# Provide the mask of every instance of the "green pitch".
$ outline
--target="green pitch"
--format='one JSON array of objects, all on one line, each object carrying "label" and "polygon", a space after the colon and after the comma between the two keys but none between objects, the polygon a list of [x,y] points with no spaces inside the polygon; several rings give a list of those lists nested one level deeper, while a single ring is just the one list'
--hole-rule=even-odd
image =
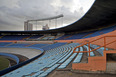
[{"label": "green pitch", "polygon": [[10,63],[9,60],[1,56],[0,57],[0,71],[6,68],[8,68]]}]

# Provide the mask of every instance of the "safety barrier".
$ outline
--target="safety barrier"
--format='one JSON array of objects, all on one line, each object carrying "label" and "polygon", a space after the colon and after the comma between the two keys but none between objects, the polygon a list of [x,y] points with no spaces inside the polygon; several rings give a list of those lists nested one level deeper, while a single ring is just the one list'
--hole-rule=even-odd
[{"label": "safety barrier", "polygon": [[17,62],[18,65],[19,62],[19,58],[16,56],[11,54],[5,53],[0,53],[0,56],[4,56],[9,57]]},{"label": "safety barrier", "polygon": [[[104,47],[104,50],[106,50],[106,46],[115,42],[116,42],[116,40],[114,40],[108,43],[105,42],[107,41],[106,38],[109,37],[116,37],[116,35],[107,35],[109,36],[104,36],[89,42],[90,41],[86,40],[86,43],[81,45],[74,48],[73,53],[80,53],[80,51],[78,52],[76,52],[76,49],[79,47],[86,45],[88,45],[88,51],[81,51],[81,53],[88,53],[89,51],[89,55],[90,57],[90,52],[94,51],[102,47]],[[103,39],[104,45],[102,45],[92,50],[90,50],[90,44],[93,42],[100,40],[101,39]]]}]

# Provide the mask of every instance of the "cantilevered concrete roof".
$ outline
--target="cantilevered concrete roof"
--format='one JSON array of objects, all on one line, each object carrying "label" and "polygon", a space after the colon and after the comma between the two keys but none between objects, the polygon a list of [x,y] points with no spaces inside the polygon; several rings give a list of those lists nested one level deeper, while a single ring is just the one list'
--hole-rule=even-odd
[{"label": "cantilevered concrete roof", "polygon": [[90,29],[95,29],[100,27],[104,27],[108,25],[111,25],[116,23],[116,0],[96,0],[92,7],[90,9],[81,19],[74,23],[64,27],[56,29],[46,30],[42,31],[44,30],[38,31],[0,31],[0,33],[31,33],[29,34],[38,33],[36,34],[45,33],[50,33],[65,32],[69,32],[78,31],[82,31]]}]

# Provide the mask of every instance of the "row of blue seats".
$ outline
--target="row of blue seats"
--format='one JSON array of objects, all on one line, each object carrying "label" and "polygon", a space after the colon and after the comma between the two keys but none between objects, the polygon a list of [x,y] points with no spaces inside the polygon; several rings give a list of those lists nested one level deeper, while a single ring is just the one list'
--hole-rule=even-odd
[{"label": "row of blue seats", "polygon": [[[70,49],[71,51],[70,46],[71,45],[72,47],[73,44],[67,44],[69,45],[60,46],[62,47],[57,47],[57,48],[46,51],[45,50],[45,54],[41,57],[25,66],[22,67],[7,74],[2,77],[6,77],[4,76],[8,77],[19,76],[17,77],[27,76],[27,77],[31,75],[29,74],[36,73],[32,76],[36,77],[36,76],[40,77],[44,75],[44,76],[48,74],[50,73],[48,72],[52,72],[51,71],[59,66],[57,63],[61,60],[63,59],[60,57],[64,57],[64,54],[71,52],[68,50]],[[45,71],[43,69],[48,67],[48,65],[49,67],[49,69]],[[42,73],[38,73],[41,72],[43,71],[45,72]],[[75,48],[77,46],[75,43]],[[50,65],[51,65],[50,67],[49,65]]]},{"label": "row of blue seats", "polygon": [[84,32],[82,33],[75,34],[70,37],[65,39],[66,40],[76,39],[80,39],[89,34],[93,32]]},{"label": "row of blue seats", "polygon": [[30,37],[28,38],[30,39],[36,39],[41,37],[43,35],[34,35]]},{"label": "row of blue seats", "polygon": [[[95,56],[95,54],[93,52],[90,52],[90,56]],[[88,52],[89,50],[89,49],[87,45],[84,45],[84,46],[87,50]],[[88,55],[89,57],[89,52]],[[90,50],[91,51],[91,47]]]},{"label": "row of blue seats", "polygon": [[[78,54],[74,60],[73,63],[80,63],[83,55],[84,54],[80,52],[79,54],[78,52]],[[81,47],[80,46],[80,51],[83,51],[83,48]],[[79,49],[78,47],[76,50],[77,52]]]},{"label": "row of blue seats", "polygon": [[[83,53],[81,53],[82,50],[83,52],[83,48],[81,46],[80,48],[80,53],[78,53],[78,54],[74,60],[73,63],[80,63],[83,55]],[[95,50],[97,51],[103,56],[104,47],[100,47],[102,48]],[[90,44],[91,45],[89,46],[93,48],[95,49],[99,47],[98,45]],[[84,48],[88,49],[86,50],[89,51],[88,45],[84,45]],[[95,56],[94,52],[93,54],[94,51],[91,52],[90,53],[90,56]],[[79,49],[77,47],[76,51],[78,51]],[[105,49],[108,50],[108,48]],[[90,51],[91,51],[91,48],[90,49]],[[89,52],[88,55],[89,57]]]},{"label": "row of blue seats", "polygon": [[29,37],[29,35],[6,35],[1,38],[0,39],[1,40],[22,40],[27,37]]},{"label": "row of blue seats", "polygon": [[35,49],[39,50],[43,52],[43,49],[35,47],[29,47],[17,46],[0,46],[2,48],[26,48]]},{"label": "row of blue seats", "polygon": [[[62,68],[65,68],[72,60],[76,56],[75,60],[73,62],[75,63],[79,63],[82,57],[83,53],[80,52],[78,55],[77,55],[77,53],[72,54],[72,56],[70,56],[71,54],[69,54],[70,52],[68,52],[69,56],[68,55],[64,57],[67,57],[65,60],[64,58],[62,59],[60,56],[58,61],[58,57],[59,55],[57,55],[58,53],[54,52],[55,55],[54,55],[54,57],[53,57],[53,55],[51,55],[51,53],[53,54],[54,53],[49,50],[49,51],[46,51],[47,53],[44,54],[47,55],[51,56],[51,59],[53,60],[54,59],[54,61],[52,61],[52,63],[49,64],[49,61],[48,64],[49,64],[49,66],[46,66],[40,69],[42,69],[46,67],[52,70],[46,70],[46,72],[41,70],[39,71],[36,74],[35,73],[33,77],[38,76],[38,77],[41,77],[41,76],[47,76],[50,72],[53,71],[54,69],[58,67],[58,69],[62,69]],[[58,50],[58,51],[60,50],[61,51],[63,49],[64,52],[64,48],[63,47],[60,47],[60,48],[54,49],[51,51]],[[42,62],[39,62],[39,64],[45,64],[47,60],[46,60],[44,62],[42,61]],[[82,47],[80,47],[80,51],[83,51],[83,48]],[[93,53],[91,53],[91,56],[94,56],[94,54]],[[67,50],[72,50],[67,48],[67,47],[66,52]],[[70,43],[71,46],[70,47],[72,46],[72,48],[74,48],[74,46],[72,46]],[[62,63],[61,65],[56,63]],[[57,60],[54,59],[55,58],[57,57]],[[53,66],[56,66],[55,68],[53,68]],[[87,46],[85,46],[87,48],[87,51],[88,49]],[[63,63],[61,62],[64,59]],[[77,51],[79,50],[77,47]],[[79,45],[77,45],[75,47]],[[27,77],[29,77],[28,75]],[[46,56],[48,58],[47,56]],[[44,57],[46,59],[46,58]],[[64,46],[65,47],[65,46]],[[72,52],[72,51],[71,51]],[[61,53],[61,52],[60,52]],[[65,53],[66,54],[66,53]],[[77,56],[76,56],[77,55]],[[68,57],[67,56],[68,56]],[[69,57],[70,56],[70,57]],[[68,58],[68,59],[67,58]],[[35,65],[35,64],[34,64]],[[56,66],[57,65],[57,66]],[[60,66],[59,65],[60,65]],[[59,66],[59,67],[58,66]],[[34,72],[34,71],[33,71]],[[26,75],[25,75],[26,76]],[[38,75],[39,75],[39,76]]]},{"label": "row of blue seats", "polygon": [[55,39],[55,36],[47,36],[41,39],[45,40],[51,40]]},{"label": "row of blue seats", "polygon": [[[96,50],[97,51],[103,56],[104,47],[102,47]],[[90,48],[91,47],[95,49],[99,47],[98,45],[90,44]],[[108,48],[105,49],[108,50]]]},{"label": "row of blue seats", "polygon": [[[65,39],[69,40],[70,39],[79,39],[84,38],[82,39],[87,38],[88,38],[96,36],[110,32],[116,29],[116,26],[112,26],[112,27],[105,28],[101,30],[95,32],[93,31],[80,33],[72,35],[68,34],[65,35],[56,39],[57,40],[61,40]],[[43,35],[32,35],[34,36],[28,35],[6,35],[1,38],[0,39],[1,40],[23,40],[24,38],[28,38],[29,36],[29,39],[36,39],[42,36]],[[50,36],[43,38],[44,39],[52,39],[55,37],[48,37]],[[93,34],[90,34],[91,33]],[[88,35],[89,34],[91,35]],[[1,36],[2,36],[2,35],[1,34]],[[89,36],[86,36],[87,35]],[[31,36],[31,37],[30,38],[30,36]],[[70,38],[70,36],[71,36],[71,37]],[[87,37],[84,37],[85,36]],[[67,37],[68,37],[69,38],[67,38]]]},{"label": "row of blue seats", "polygon": [[69,34],[65,34],[67,35],[64,35],[54,40],[63,40],[67,37],[72,36]]},{"label": "row of blue seats", "polygon": [[[13,44],[9,45],[9,47],[16,46],[14,47],[18,46],[17,47],[21,46],[24,47],[30,44],[23,44],[15,43],[11,43]],[[7,46],[7,45],[6,44],[6,46]]]},{"label": "row of blue seats", "polygon": [[39,75],[39,77],[45,77],[55,69],[61,64],[55,64],[55,65],[48,69],[46,71]]},{"label": "row of blue seats", "polygon": [[[72,35],[71,34],[67,34],[56,39],[57,40],[61,40],[68,39],[66,40],[73,39],[81,39],[88,38],[96,36],[110,32],[115,30],[116,28],[115,24],[114,26],[113,26],[99,30],[100,31],[93,31],[80,33]],[[42,36],[43,35],[32,35],[34,36],[28,35],[7,35],[3,36],[3,37],[1,36],[3,35],[0,35],[1,38],[0,39],[1,40],[23,40],[24,38],[35,39],[36,39]],[[50,36],[52,37],[49,36],[42,39],[54,39],[54,37]],[[88,35],[89,33],[90,35]],[[91,33],[92,33],[93,34],[91,34]],[[87,36],[86,37],[86,35],[87,35]],[[84,36],[85,36],[85,37],[84,38]]]},{"label": "row of blue seats", "polygon": [[66,67],[73,59],[77,54],[78,53],[73,53],[71,57],[70,57],[62,64],[57,68],[60,69],[66,68]]},{"label": "row of blue seats", "polygon": [[1,37],[0,40],[22,40],[27,38],[32,39],[36,39],[42,36],[43,35],[32,35],[34,36],[30,35],[6,35],[2,37],[2,36],[1,34],[2,39]]},{"label": "row of blue seats", "polygon": [[[51,50],[46,51],[45,55],[43,55],[43,58],[44,58],[44,62],[43,59],[42,60],[37,60],[38,64],[43,65],[42,67],[41,70],[38,71],[35,71],[33,70],[33,72],[36,72],[36,74],[34,74],[34,77],[36,76],[41,77],[41,76],[47,76],[52,71],[56,68],[58,67],[58,69],[62,69],[62,68],[65,68],[70,63],[75,56],[76,57],[75,60],[73,61],[74,63],[79,63],[80,62],[83,54],[83,53],[81,53],[81,52],[77,55],[77,53],[72,54],[72,52],[70,48],[71,48],[71,45],[73,49],[75,47],[78,46],[79,44],[77,44],[73,46],[72,44],[70,44],[68,45],[69,47],[67,47],[67,45],[65,45],[61,47],[59,47]],[[42,69],[47,68],[51,69],[51,71],[46,70],[46,72],[42,70]],[[82,47],[80,47],[80,51],[83,51],[83,48]],[[39,69],[39,67],[38,68],[37,67],[35,67],[33,69],[36,69],[36,70]],[[48,62],[48,65],[46,65],[44,66],[44,64],[46,64],[46,61]],[[91,53],[91,56],[94,56],[94,54],[93,53]],[[56,63],[63,63],[61,65]],[[85,46],[87,49],[88,50],[88,47],[87,46]],[[23,75],[28,77],[28,75]],[[77,48],[77,50],[76,51],[78,51],[79,49]],[[36,64],[33,64],[34,67]],[[67,53],[67,55],[63,55]],[[67,50],[70,50],[67,52]],[[59,54],[62,54],[62,55],[59,55]],[[62,51],[61,53],[60,51]],[[63,52],[64,54],[62,54]],[[71,57],[70,55],[72,55]],[[63,57],[61,58],[61,56]],[[47,58],[49,58],[49,60]],[[62,61],[64,59],[64,61]],[[52,67],[55,67],[55,68]],[[30,74],[30,73],[27,73]],[[54,51],[56,51],[54,52]],[[36,63],[36,61],[35,62]],[[74,44],[74,43],[73,43]],[[65,48],[66,47],[66,48]],[[77,56],[76,56],[77,55]],[[70,57],[69,57],[70,56]],[[40,58],[41,59],[41,58]],[[64,58],[65,58],[65,59]],[[45,60],[46,59],[46,60]],[[57,66],[56,66],[57,65]],[[56,67],[55,66],[56,66]],[[58,66],[59,66],[59,67]],[[36,68],[37,68],[37,69]],[[32,71],[31,72],[32,72]]]},{"label": "row of blue seats", "polygon": [[[57,58],[57,60],[54,60],[55,63],[57,63],[59,60],[62,60],[60,56],[59,59]],[[45,77],[48,73],[47,74],[44,74]],[[38,76],[38,77],[41,77],[41,75]],[[55,56],[55,58],[58,56]],[[66,53],[66,52],[63,52]],[[64,56],[64,55],[61,55]],[[42,76],[43,76],[43,73]],[[52,54],[50,53],[50,54]],[[61,50],[61,49],[60,49]],[[64,50],[63,51],[64,51]],[[67,51],[67,50],[66,50]],[[69,51],[68,52],[69,52]],[[57,62],[56,61],[57,61]],[[48,67],[48,66],[47,67]]]},{"label": "row of blue seats", "polygon": [[[62,69],[66,68],[66,67],[74,58],[77,54],[78,53],[73,53],[73,49],[77,46],[81,45],[77,43],[75,44],[77,45],[74,44],[69,47],[72,47],[72,51],[66,56],[64,56],[66,57],[62,59],[59,63],[63,63],[58,67],[58,69]],[[70,57],[69,58],[69,56],[70,56]]]},{"label": "row of blue seats", "polygon": [[54,43],[56,44],[47,45],[49,46],[42,47],[42,49],[47,50],[49,50],[55,48],[59,46],[65,45],[67,43]]},{"label": "row of blue seats", "polygon": [[[67,49],[68,50],[68,52],[66,52],[63,54],[63,57],[60,58],[58,61],[55,61],[56,64],[58,62],[58,63],[61,63],[64,62],[72,54],[72,51],[71,51],[71,46],[73,46],[72,44],[70,44],[71,45],[70,48]],[[54,63],[51,63],[54,64]],[[50,65],[50,66],[52,66]],[[71,52],[70,52],[71,51]],[[60,60],[60,61],[59,60]],[[59,62],[58,61],[59,61]],[[48,67],[49,67],[49,66]]]},{"label": "row of blue seats", "polygon": [[0,42],[0,46],[5,46],[12,43],[13,42]]},{"label": "row of blue seats", "polygon": [[101,30],[95,32],[90,35],[87,36],[82,39],[87,38],[88,38],[100,35],[114,31],[114,30],[116,27],[116,26],[112,26],[112,27],[105,28]]},{"label": "row of blue seats", "polygon": [[[103,34],[111,32],[115,30],[116,28],[116,26],[112,26],[107,28],[106,28],[96,31],[85,32],[72,35],[70,34],[66,34],[61,37],[60,37],[55,40],[63,40],[66,39],[64,40],[77,39],[81,39],[93,37]],[[88,36],[88,34],[89,34],[89,35]],[[71,37],[70,38],[70,36],[71,36]],[[67,37],[68,37],[68,38],[67,39]]]},{"label": "row of blue seats", "polygon": [[28,47],[36,47],[40,48],[50,45],[48,44],[34,44]]},{"label": "row of blue seats", "polygon": [[[74,63],[80,63],[83,55],[83,53],[81,53],[81,51],[84,51],[82,47],[80,47],[80,52],[79,54],[78,52],[78,54],[73,62]],[[87,51],[89,51],[89,49],[87,45],[84,45],[84,49],[85,47]],[[90,57],[91,56],[95,56],[95,54],[93,52],[90,52]],[[86,54],[89,56],[89,53]],[[78,47],[77,50],[79,50]],[[90,50],[90,51],[92,50],[90,48]]]},{"label": "row of blue seats", "polygon": [[[59,46],[65,45],[67,43],[57,43],[53,44],[35,44],[28,47],[36,47],[41,48],[45,50],[49,50],[55,48]],[[17,47],[15,46],[20,47],[25,47],[29,45],[30,44],[23,44],[15,43],[7,42],[9,43],[3,42],[1,42],[0,45],[1,46],[14,47],[12,46]],[[9,46],[7,46],[8,44]],[[11,45],[9,45],[9,44],[10,44]]]}]

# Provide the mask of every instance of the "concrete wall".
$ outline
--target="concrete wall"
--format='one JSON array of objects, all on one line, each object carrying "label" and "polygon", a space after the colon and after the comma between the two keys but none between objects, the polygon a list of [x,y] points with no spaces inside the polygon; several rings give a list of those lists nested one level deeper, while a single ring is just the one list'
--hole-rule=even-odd
[{"label": "concrete wall", "polygon": [[97,56],[93,57],[88,57],[88,63],[73,63],[72,65],[72,69],[77,70],[82,70],[95,71],[106,71],[106,66],[107,68],[106,63],[106,55],[110,53],[116,53],[116,50],[112,51],[114,50],[110,51],[104,51],[104,56],[95,57]]}]

